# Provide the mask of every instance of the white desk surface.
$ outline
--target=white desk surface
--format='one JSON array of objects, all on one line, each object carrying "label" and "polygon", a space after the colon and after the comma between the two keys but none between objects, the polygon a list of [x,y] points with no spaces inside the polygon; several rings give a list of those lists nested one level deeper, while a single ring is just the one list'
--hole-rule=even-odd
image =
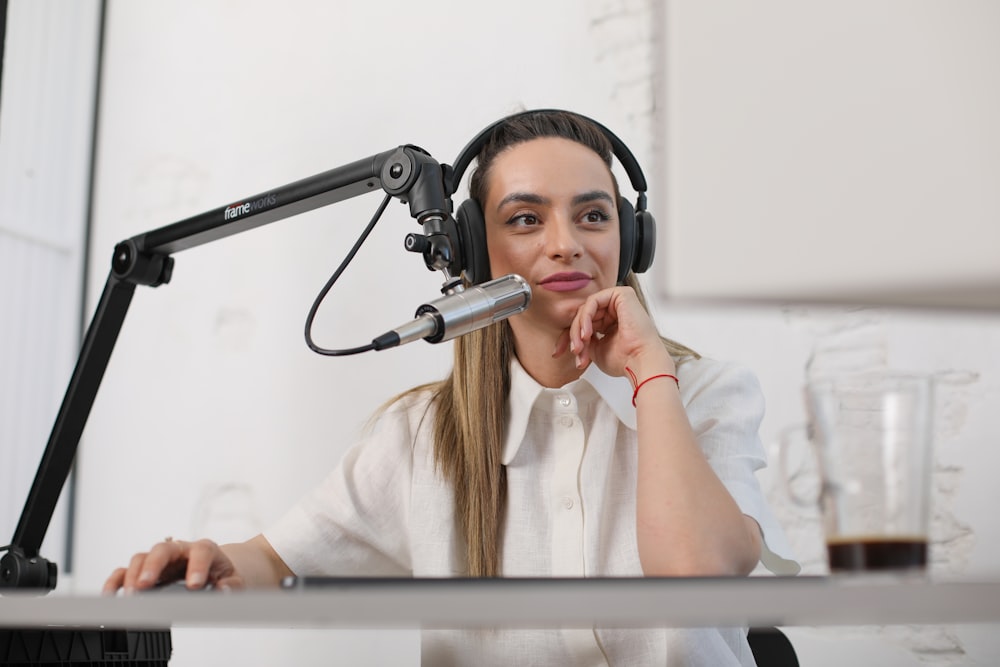
[{"label": "white desk surface", "polygon": [[652,626],[685,627],[711,625],[863,625],[1000,623],[1000,581],[929,582],[922,580],[845,580],[819,577],[757,578],[653,579],[345,580],[320,590],[212,592],[189,592],[168,588],[158,592],[122,597],[39,595],[6,592],[0,600],[0,627],[70,626],[147,628],[166,627],[240,627],[305,628],[328,627],[517,627]]}]

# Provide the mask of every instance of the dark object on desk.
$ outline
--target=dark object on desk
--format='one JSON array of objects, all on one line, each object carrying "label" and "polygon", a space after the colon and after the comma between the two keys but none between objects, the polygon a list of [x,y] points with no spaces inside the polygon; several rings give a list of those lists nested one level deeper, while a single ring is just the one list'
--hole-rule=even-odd
[{"label": "dark object on desk", "polygon": [[793,646],[785,634],[775,627],[754,627],[749,629],[748,636],[748,641],[758,667],[799,667],[799,663]]},{"label": "dark object on desk", "polygon": [[170,630],[133,631],[129,630],[74,630],[61,628],[57,629],[0,629],[0,664],[12,667],[35,665],[57,665],[67,667],[96,665],[142,667],[167,667],[172,651]]}]

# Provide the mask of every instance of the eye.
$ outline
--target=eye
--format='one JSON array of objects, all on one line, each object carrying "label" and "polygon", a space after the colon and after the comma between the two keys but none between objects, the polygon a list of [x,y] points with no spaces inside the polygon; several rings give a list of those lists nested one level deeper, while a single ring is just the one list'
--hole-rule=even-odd
[{"label": "eye", "polygon": [[585,212],[581,218],[582,222],[594,224],[598,224],[606,222],[611,219],[609,214],[601,208],[593,208]]},{"label": "eye", "polygon": [[539,225],[541,222],[535,214],[531,213],[521,213],[509,218],[506,224],[511,226],[530,227]]}]

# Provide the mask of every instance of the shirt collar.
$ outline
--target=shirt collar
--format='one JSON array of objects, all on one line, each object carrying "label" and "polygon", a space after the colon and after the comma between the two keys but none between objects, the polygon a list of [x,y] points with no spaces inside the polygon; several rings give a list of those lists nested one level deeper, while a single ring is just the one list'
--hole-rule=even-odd
[{"label": "shirt collar", "polygon": [[[504,442],[502,463],[506,466],[514,459],[524,439],[529,419],[536,402],[545,389],[539,384],[523,369],[518,360],[514,359],[511,364],[511,390],[508,398],[507,425]],[[595,364],[591,364],[579,379],[564,386],[563,390],[576,394],[582,389],[581,383],[589,384],[623,424],[632,430],[636,429],[636,414],[631,402],[632,388],[627,378],[607,376]]]}]

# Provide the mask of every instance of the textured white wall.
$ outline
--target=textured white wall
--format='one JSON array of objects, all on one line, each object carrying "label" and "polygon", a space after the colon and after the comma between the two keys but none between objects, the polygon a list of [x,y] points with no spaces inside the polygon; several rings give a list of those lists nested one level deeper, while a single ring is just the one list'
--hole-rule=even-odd
[{"label": "textured white wall", "polygon": [[[447,162],[479,128],[518,106],[564,106],[592,115],[613,128],[637,154],[654,184],[663,176],[663,81],[658,3],[622,0],[511,2],[496,11],[461,2],[354,4],[349,11],[331,3],[231,3],[220,1],[192,3],[111,3],[100,136],[93,292],[102,284],[115,241],[403,143],[416,142]],[[305,349],[300,330],[310,302],[373,211],[377,198],[366,196],[178,255],[174,281],[168,287],[139,288],[85,437],[81,459],[77,591],[94,590],[112,566],[166,534],[240,539],[266,525],[333,465],[365,418],[386,396],[445,372],[450,349],[420,344],[352,359],[321,359]],[[1000,323],[995,316],[794,308],[709,307],[656,301],[653,308],[664,331],[710,356],[741,361],[759,373],[770,404],[762,435],[770,442],[783,427],[803,420],[799,391],[811,365],[890,366],[931,372],[941,377],[934,571],[941,576],[995,576],[1000,537],[988,511],[999,495],[988,477],[998,458],[989,445],[1000,428],[994,408],[1000,387]],[[317,326],[318,339],[332,346],[357,344],[408,318],[414,307],[436,293],[440,280],[398,247],[413,224],[399,206],[392,206],[369,243],[331,295]],[[941,629],[920,635],[899,628],[793,629],[803,664],[981,664],[1000,649],[980,628]],[[248,664],[269,664],[295,650],[304,663],[323,664],[343,636],[310,636],[308,646],[287,634],[229,637],[180,630],[175,664],[192,664],[222,643],[238,643]],[[764,479],[809,572],[822,571],[822,547],[815,516],[795,510],[785,501],[771,472]],[[412,654],[411,637],[401,636],[399,654]],[[649,197],[654,212],[665,204],[654,188]]]}]

